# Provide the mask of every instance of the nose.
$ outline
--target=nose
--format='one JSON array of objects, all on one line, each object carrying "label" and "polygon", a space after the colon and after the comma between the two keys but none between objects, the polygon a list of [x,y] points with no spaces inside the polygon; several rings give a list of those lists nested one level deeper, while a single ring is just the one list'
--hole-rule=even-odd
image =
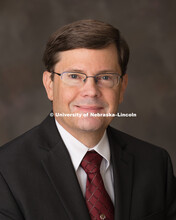
[{"label": "nose", "polygon": [[97,80],[95,76],[88,76],[83,80],[85,83],[88,78],[93,78],[95,83],[97,83]]},{"label": "nose", "polygon": [[81,95],[84,96],[95,97],[99,97],[101,93],[101,92],[98,87],[94,78],[92,77],[87,77],[86,82],[85,80],[84,84],[81,89]]}]

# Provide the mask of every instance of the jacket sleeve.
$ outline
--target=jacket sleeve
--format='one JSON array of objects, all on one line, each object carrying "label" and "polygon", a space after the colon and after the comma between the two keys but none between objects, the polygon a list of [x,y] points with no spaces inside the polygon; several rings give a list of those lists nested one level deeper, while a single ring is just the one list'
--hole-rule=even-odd
[{"label": "jacket sleeve", "polygon": [[15,199],[13,195],[8,186],[8,185],[3,177],[0,172],[0,220],[24,220],[24,218]]},{"label": "jacket sleeve", "polygon": [[166,156],[167,166],[167,172],[166,191],[166,207],[167,212],[166,214],[167,218],[165,219],[170,220],[176,220],[176,179],[173,173],[173,169],[170,157],[167,152]]}]

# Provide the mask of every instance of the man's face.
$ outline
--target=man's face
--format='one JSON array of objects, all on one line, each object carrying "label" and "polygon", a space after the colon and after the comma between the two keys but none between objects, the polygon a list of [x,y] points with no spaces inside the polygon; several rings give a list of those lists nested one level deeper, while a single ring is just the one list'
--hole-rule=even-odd
[{"label": "man's face", "polygon": [[[93,78],[87,78],[86,82],[81,86],[72,86],[65,84],[62,80],[60,76],[56,75],[54,77],[54,81],[51,80],[49,72],[44,72],[43,80],[47,93],[49,99],[53,101],[53,113],[63,113],[67,114],[76,113],[107,113],[116,113],[118,108],[119,103],[121,103],[123,99],[123,94],[126,87],[127,81],[127,75],[125,75],[123,81],[120,79],[119,85],[115,85],[111,88],[98,87]],[[110,72],[117,73],[121,74],[121,69],[118,62],[117,49],[113,44],[103,49],[87,49],[83,48],[70,50],[59,53],[60,60],[55,66],[54,72],[61,73],[67,71],[75,72],[75,70],[84,73],[88,76],[93,76],[99,73]],[[56,117],[56,120],[69,132],[73,135],[77,132],[77,133],[84,132],[94,132],[103,133],[106,128],[110,123],[112,119],[111,117]]]}]

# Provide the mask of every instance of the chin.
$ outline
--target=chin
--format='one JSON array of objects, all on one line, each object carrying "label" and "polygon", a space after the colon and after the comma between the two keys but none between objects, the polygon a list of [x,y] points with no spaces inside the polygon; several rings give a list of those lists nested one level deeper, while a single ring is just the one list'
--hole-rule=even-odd
[{"label": "chin", "polygon": [[81,119],[77,121],[77,125],[76,127],[82,131],[85,131],[89,132],[87,131],[91,132],[96,131],[103,128],[103,127],[107,127],[103,125],[105,124],[104,121],[103,122],[101,118],[84,118],[86,119]]}]

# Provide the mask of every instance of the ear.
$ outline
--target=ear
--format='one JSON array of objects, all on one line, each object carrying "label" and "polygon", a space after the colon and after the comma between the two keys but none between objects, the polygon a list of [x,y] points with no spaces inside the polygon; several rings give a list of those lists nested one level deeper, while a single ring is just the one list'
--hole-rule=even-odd
[{"label": "ear", "polygon": [[47,71],[46,70],[43,74],[43,82],[47,95],[49,100],[52,101],[53,101],[53,82],[51,78],[51,73]]},{"label": "ear", "polygon": [[128,83],[128,76],[126,73],[123,77],[122,84],[121,82],[120,94],[119,103],[122,103],[123,101],[124,93]]}]

